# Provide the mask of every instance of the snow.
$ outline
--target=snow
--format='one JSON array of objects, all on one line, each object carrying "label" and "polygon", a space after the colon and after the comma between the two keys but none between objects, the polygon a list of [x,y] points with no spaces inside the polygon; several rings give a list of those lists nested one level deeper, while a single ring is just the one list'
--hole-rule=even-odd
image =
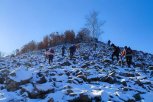
[{"label": "snow", "polygon": [[30,83],[31,84],[22,85],[21,87],[28,91],[28,92],[32,92],[34,89],[33,85]]},{"label": "snow", "polygon": [[[5,79],[9,78],[19,83],[26,80],[30,80],[23,85],[19,85],[16,91],[8,91],[6,88],[7,84],[0,82],[0,102],[7,102],[11,100],[18,101],[25,100],[25,102],[46,102],[52,98],[55,102],[66,102],[73,99],[78,98],[80,94],[86,94],[90,99],[94,100],[95,97],[100,97],[102,102],[119,102],[128,101],[132,99],[135,100],[134,95],[139,93],[141,97],[140,102],[153,102],[153,88],[152,83],[153,85],[153,78],[149,75],[152,71],[148,69],[146,73],[141,67],[136,66],[128,69],[126,65],[120,66],[115,62],[104,62],[104,60],[111,61],[111,51],[107,45],[98,43],[99,48],[95,51],[92,51],[92,46],[89,44],[81,43],[81,49],[77,51],[75,55],[77,59],[69,60],[69,55],[67,52],[65,58],[61,57],[60,46],[55,46],[56,52],[53,63],[50,66],[45,59],[42,51],[36,51],[27,53],[11,58],[8,57],[3,59],[0,63],[0,72],[4,72],[6,68],[10,71],[0,74],[0,78],[6,77]],[[135,52],[140,58],[145,58],[144,59],[143,63],[135,58],[137,57],[133,57],[134,62],[137,64],[145,63],[147,64],[146,68],[151,65],[153,65],[152,55],[148,54],[146,58],[142,57],[145,55],[140,52]],[[39,95],[33,99],[29,97],[29,93],[33,93],[31,92],[36,91],[38,93],[42,91],[45,93],[44,98],[40,98]],[[112,80],[107,80],[103,81],[102,79],[108,76],[116,81],[112,84],[108,82]],[[61,64],[68,61],[72,64],[69,66],[61,66]],[[84,60],[82,57],[85,55],[89,56],[89,60]],[[89,65],[86,69],[81,67],[87,64]],[[85,76],[85,79],[78,77],[79,76]],[[47,91],[53,89],[54,91]],[[132,77],[129,75],[135,75]],[[70,46],[69,44],[66,46]],[[45,78],[45,80],[41,78]],[[96,81],[93,80],[96,79]]]},{"label": "snow", "polygon": [[142,94],[142,97],[145,98],[141,101],[143,102],[153,102],[153,92],[148,92],[150,93]]},{"label": "snow", "polygon": [[41,90],[42,91],[47,91],[53,88],[53,84],[52,86],[51,83],[45,83],[43,84],[38,84],[36,85],[37,89]]},{"label": "snow", "polygon": [[108,102],[109,97],[108,93],[107,93],[104,91],[102,91],[102,95],[101,98],[102,98],[104,102]]},{"label": "snow", "polygon": [[101,96],[103,91],[103,90],[98,91],[100,90],[92,90],[93,97],[94,96]]},{"label": "snow", "polygon": [[7,90],[2,90],[0,93],[0,102],[7,102],[11,100],[13,101],[14,100],[19,100],[23,98],[17,94],[19,93],[15,92],[16,93],[12,92],[8,92]]},{"label": "snow", "polygon": [[130,91],[132,92],[129,91],[128,93],[124,93],[118,92],[115,93],[118,97],[125,101],[128,101],[130,99],[134,99],[133,96],[135,93],[136,92]]},{"label": "snow", "polygon": [[17,82],[21,82],[22,80],[26,80],[31,78],[32,76],[32,72],[27,70],[26,68],[20,68],[11,72],[14,73],[14,71],[16,75],[12,77],[11,78],[11,79],[16,81]]}]

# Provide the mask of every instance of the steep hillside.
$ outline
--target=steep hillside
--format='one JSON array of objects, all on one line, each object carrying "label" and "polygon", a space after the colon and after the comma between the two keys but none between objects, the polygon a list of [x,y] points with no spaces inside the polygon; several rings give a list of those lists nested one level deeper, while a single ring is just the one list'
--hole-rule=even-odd
[{"label": "steep hillside", "polygon": [[[61,46],[55,46],[55,54],[54,62],[49,66],[47,59],[46,61],[42,51],[38,51],[26,53],[15,57],[9,57],[1,59],[0,60],[0,102],[68,102],[108,102],[106,101],[115,102],[153,102],[153,59],[153,55],[137,51],[136,50],[133,59],[134,64],[131,68],[127,68],[126,63],[121,67],[116,61],[112,62],[111,59],[111,55],[112,51],[110,47],[103,43],[98,43],[98,47],[96,51],[93,51],[93,48],[91,44],[81,43],[80,47],[77,51],[74,58],[70,61],[69,56],[67,52],[65,57],[61,57]],[[68,48],[70,46],[69,44],[65,46]]]}]

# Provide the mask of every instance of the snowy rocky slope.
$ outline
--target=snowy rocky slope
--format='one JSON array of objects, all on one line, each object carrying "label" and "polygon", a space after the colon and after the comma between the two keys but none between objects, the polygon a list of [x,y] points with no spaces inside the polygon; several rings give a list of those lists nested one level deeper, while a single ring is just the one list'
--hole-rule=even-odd
[{"label": "snowy rocky slope", "polygon": [[[50,66],[45,59],[42,51],[31,52],[14,57],[9,57],[0,59],[0,102],[109,102],[153,102],[153,55],[141,52],[136,51],[133,60],[134,64],[131,68],[127,68],[125,64],[121,67],[117,62],[111,62],[111,55],[112,51],[110,47],[103,43],[98,43],[98,49],[94,52],[91,44],[80,43],[80,50],[77,50],[75,57],[71,60],[69,59],[69,55],[67,52],[65,57],[61,57],[61,45],[54,47],[56,55],[55,56],[54,61]],[[67,49],[68,47],[71,45],[67,45]]]}]

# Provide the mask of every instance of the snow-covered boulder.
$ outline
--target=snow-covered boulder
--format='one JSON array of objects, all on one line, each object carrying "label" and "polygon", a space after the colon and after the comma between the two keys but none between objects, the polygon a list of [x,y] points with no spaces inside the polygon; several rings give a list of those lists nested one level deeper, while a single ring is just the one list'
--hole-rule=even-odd
[{"label": "snow-covered boulder", "polygon": [[48,93],[53,93],[55,89],[54,88],[52,84],[51,83],[37,84],[33,84],[35,83],[31,84],[23,85],[21,87],[22,93],[27,92],[28,93],[28,97],[32,99],[40,98],[44,99]]},{"label": "snow-covered boulder", "polygon": [[60,65],[63,66],[70,66],[72,64],[68,61],[64,62]]},{"label": "snow-covered boulder", "polygon": [[25,84],[30,83],[30,81],[32,78],[32,72],[25,68],[21,68],[17,69],[11,72],[9,76],[6,78],[6,84],[5,82],[7,90],[11,91],[15,91],[15,90],[19,89],[19,86]]},{"label": "snow-covered boulder", "polygon": [[79,94],[80,95],[76,98],[68,101],[71,102],[92,102],[91,98],[87,95],[83,93]]}]

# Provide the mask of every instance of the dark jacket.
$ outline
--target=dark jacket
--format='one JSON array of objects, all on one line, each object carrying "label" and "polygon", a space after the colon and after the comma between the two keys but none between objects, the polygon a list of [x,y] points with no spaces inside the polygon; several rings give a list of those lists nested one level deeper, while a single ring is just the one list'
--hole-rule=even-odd
[{"label": "dark jacket", "polygon": [[133,50],[132,52],[131,48],[127,48],[126,53],[127,58],[128,56],[132,56]]},{"label": "dark jacket", "polygon": [[71,54],[72,53],[76,51],[76,46],[74,45],[69,48]]}]

